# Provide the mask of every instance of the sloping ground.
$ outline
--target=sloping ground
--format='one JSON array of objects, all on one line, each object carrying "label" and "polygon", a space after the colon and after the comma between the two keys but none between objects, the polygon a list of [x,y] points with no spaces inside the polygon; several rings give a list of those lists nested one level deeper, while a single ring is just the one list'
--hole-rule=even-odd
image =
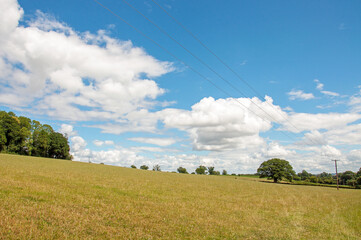
[{"label": "sloping ground", "polygon": [[302,186],[297,186],[267,183],[238,177],[183,175],[179,174],[148,171],[67,161],[0,154],[0,239],[361,239],[361,190],[355,190]]}]

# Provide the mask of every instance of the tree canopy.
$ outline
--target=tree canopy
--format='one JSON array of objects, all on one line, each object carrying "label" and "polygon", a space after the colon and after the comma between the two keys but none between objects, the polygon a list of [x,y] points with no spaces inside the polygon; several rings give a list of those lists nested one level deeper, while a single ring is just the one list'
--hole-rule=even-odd
[{"label": "tree canopy", "polygon": [[196,173],[202,175],[206,174],[207,167],[206,169],[206,167],[201,165],[201,166],[198,167],[195,171]]},{"label": "tree canopy", "polygon": [[42,125],[40,122],[21,116],[17,117],[13,112],[0,111],[0,152],[13,153],[25,155],[63,159],[71,159],[71,155],[69,153],[70,149],[67,138],[60,133],[54,131],[52,127],[46,124]]},{"label": "tree canopy", "polygon": [[279,180],[286,179],[292,181],[294,175],[295,177],[295,173],[292,167],[289,163],[288,161],[276,158],[274,158],[267,161],[264,161],[257,170],[258,175],[259,174],[260,178],[266,177],[275,181],[273,182],[278,182]]},{"label": "tree canopy", "polygon": [[185,169],[187,168],[181,167],[180,167],[177,169],[178,173],[188,174],[187,170]]}]

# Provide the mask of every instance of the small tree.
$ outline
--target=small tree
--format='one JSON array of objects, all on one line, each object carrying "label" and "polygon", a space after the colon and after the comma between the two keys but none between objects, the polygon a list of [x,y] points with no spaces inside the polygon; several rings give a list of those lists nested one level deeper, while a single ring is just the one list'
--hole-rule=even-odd
[{"label": "small tree", "polygon": [[223,170],[222,173],[222,175],[228,175],[226,170]]},{"label": "small tree", "polygon": [[148,170],[150,168],[146,165],[142,165],[141,167],[140,165],[140,169],[144,170]]},{"label": "small tree", "polygon": [[214,173],[215,171],[213,166],[209,167],[208,168],[208,174],[210,175],[214,175]]},{"label": "small tree", "polygon": [[131,169],[132,168],[136,169],[137,167],[135,165],[131,165]]},{"label": "small tree", "polygon": [[159,165],[157,164],[153,166],[153,171],[161,171],[161,169]]},{"label": "small tree", "polygon": [[257,170],[257,172],[260,176],[260,178],[262,178],[266,177],[270,179],[273,179],[275,183],[284,178],[290,181],[292,181],[292,179],[295,174],[295,173],[292,167],[289,163],[288,161],[276,158],[274,158],[267,161],[263,162]]},{"label": "small tree", "polygon": [[206,167],[201,165],[201,166],[198,167],[195,171],[196,173],[202,175],[206,174],[207,167],[206,169]]},{"label": "small tree", "polygon": [[178,173],[188,174],[187,170],[185,169],[187,168],[180,167],[177,169]]}]

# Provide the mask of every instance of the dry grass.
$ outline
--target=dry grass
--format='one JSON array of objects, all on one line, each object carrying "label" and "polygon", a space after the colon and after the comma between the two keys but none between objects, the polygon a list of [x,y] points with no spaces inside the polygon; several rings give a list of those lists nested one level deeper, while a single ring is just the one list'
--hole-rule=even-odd
[{"label": "dry grass", "polygon": [[361,191],[345,189],[338,190],[331,188],[285,185],[260,182],[255,179],[235,177],[187,175],[157,172],[75,162],[0,154],[0,239],[361,239]]}]

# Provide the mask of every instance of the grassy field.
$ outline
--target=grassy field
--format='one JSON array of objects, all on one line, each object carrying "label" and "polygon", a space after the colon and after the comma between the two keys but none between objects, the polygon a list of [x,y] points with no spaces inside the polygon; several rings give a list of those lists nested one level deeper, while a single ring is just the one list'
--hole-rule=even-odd
[{"label": "grassy field", "polygon": [[361,239],[361,191],[348,189],[337,190],[333,188],[266,183],[253,178],[214,176],[201,176],[149,171],[59,160],[17,156],[0,154],[0,239]]}]

